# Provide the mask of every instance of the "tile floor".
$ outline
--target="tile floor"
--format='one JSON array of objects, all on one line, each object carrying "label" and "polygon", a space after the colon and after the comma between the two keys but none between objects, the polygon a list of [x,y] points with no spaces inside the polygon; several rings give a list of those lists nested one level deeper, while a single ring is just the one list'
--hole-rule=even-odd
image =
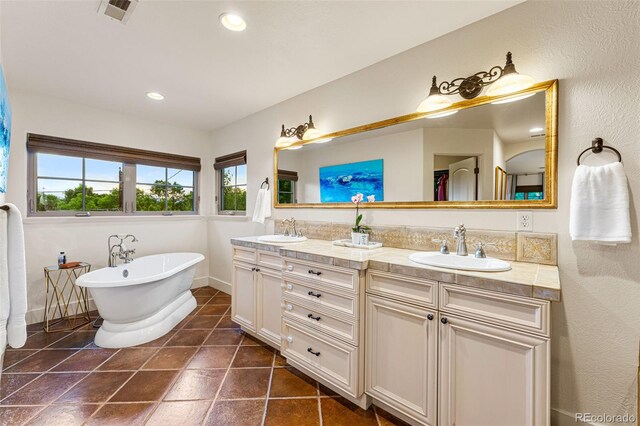
[{"label": "tile floor", "polygon": [[209,287],[193,290],[199,307],[169,333],[155,341],[136,347],[117,350],[98,348],[92,343],[96,332],[90,324],[73,332],[44,333],[39,323],[29,326],[29,336],[25,347],[18,350],[9,349],[5,354],[0,387],[0,425],[151,425],[325,425],[390,425],[403,423],[378,408],[359,409],[287,364],[279,353],[246,335],[230,319],[230,296]]}]

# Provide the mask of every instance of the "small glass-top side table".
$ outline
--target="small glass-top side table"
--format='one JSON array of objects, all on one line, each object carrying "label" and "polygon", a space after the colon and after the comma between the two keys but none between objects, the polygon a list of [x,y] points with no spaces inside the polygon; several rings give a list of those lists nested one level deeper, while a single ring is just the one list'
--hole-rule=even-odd
[{"label": "small glass-top side table", "polygon": [[68,331],[74,330],[91,322],[88,298],[88,290],[75,284],[78,277],[91,271],[91,264],[82,261],[78,266],[70,268],[61,268],[56,265],[44,267],[46,296],[43,326],[45,332]]}]

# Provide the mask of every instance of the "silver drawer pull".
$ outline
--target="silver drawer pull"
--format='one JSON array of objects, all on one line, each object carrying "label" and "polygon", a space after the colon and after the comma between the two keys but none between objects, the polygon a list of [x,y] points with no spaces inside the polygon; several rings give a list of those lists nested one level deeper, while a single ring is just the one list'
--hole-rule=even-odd
[{"label": "silver drawer pull", "polygon": [[317,316],[319,317],[314,317],[312,313],[310,313],[306,316],[309,318],[314,320],[319,321],[321,320],[321,317]]},{"label": "silver drawer pull", "polygon": [[321,294],[317,293],[317,294],[312,291],[309,291],[308,294],[310,296],[317,297],[315,298],[320,298],[321,296]]},{"label": "silver drawer pull", "polygon": [[320,356],[320,352],[314,352],[312,348],[310,347],[306,350],[310,353],[316,356]]}]

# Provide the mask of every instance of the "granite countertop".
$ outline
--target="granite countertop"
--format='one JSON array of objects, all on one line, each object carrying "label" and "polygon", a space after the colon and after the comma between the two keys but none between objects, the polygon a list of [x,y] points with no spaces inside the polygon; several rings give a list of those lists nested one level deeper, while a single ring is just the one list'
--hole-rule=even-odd
[{"label": "granite countertop", "polygon": [[561,293],[558,266],[510,261],[511,270],[502,272],[485,272],[454,270],[423,265],[409,260],[409,255],[416,251],[385,247],[371,250],[334,246],[331,241],[319,240],[309,240],[298,243],[269,243],[259,242],[256,237],[231,238],[231,245],[241,246],[280,253],[283,257],[292,258],[360,270],[372,269],[455,284],[552,301],[559,301]]}]

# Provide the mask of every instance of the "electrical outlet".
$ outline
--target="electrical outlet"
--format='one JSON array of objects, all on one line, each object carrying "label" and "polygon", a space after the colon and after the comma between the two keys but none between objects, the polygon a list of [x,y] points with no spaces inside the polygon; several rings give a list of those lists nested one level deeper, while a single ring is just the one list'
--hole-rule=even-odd
[{"label": "electrical outlet", "polygon": [[517,213],[517,231],[522,232],[532,232],[533,228],[533,213],[530,211],[523,211]]}]

